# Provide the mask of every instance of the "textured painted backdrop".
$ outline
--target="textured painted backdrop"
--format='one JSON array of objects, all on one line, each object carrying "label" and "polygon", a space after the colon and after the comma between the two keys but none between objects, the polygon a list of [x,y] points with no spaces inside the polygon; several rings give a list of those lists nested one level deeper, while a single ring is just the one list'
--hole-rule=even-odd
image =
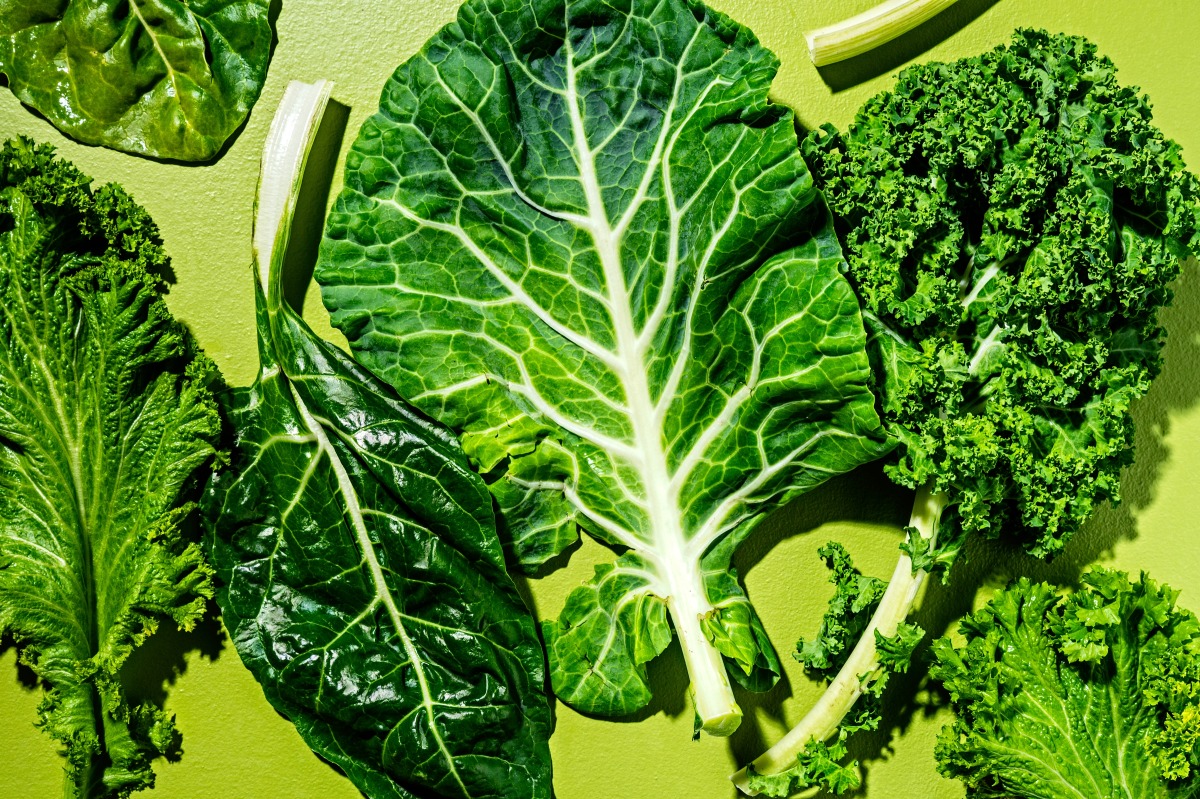
[{"label": "textured painted backdrop", "polygon": [[[0,136],[23,134],[52,143],[99,182],[120,181],[151,213],[161,228],[178,277],[168,301],[233,383],[246,384],[257,370],[249,266],[251,217],[259,153],[275,105],[289,80],[333,79],[335,98],[349,108],[343,151],[375,104],[384,79],[457,11],[457,0],[284,0],[277,23],[278,44],[265,89],[247,125],[220,159],[208,166],[166,165],[72,143],[0,89]],[[644,717],[626,722],[592,721],[560,706],[553,744],[558,799],[619,799],[677,797],[732,799],[726,774],[776,739],[820,691],[786,655],[799,634],[812,632],[829,593],[815,550],[830,537],[845,542],[868,573],[889,574],[910,498],[883,479],[878,469],[863,469],[824,487],[772,517],[740,553],[738,564],[755,605],[789,668],[783,684],[766,697],[742,696],[747,718],[734,738],[693,741],[681,659],[674,645],[652,668],[660,699]],[[1141,86],[1152,98],[1158,123],[1200,168],[1200,4],[1193,0],[967,0],[882,52],[818,72],[808,59],[801,31],[865,10],[875,0],[714,0],[714,5],[750,27],[784,62],[772,92],[806,126],[847,123],[863,99],[885,87],[906,63],[974,54],[1003,42],[1017,25],[1088,35],[1119,65],[1122,81]],[[1165,371],[1138,410],[1138,463],[1124,476],[1125,503],[1118,509],[1105,507],[1055,564],[1046,566],[994,548],[974,547],[949,588],[933,585],[919,612],[925,626],[938,634],[1016,574],[1068,583],[1093,559],[1131,571],[1144,570],[1184,591],[1182,604],[1200,611],[1200,541],[1194,522],[1200,476],[1200,272],[1192,263],[1179,285],[1177,303],[1165,318],[1170,335]],[[185,756],[179,764],[158,764],[157,799],[354,799],[351,784],[315,758],[288,724],[274,713],[215,622],[195,635],[162,635],[136,657],[140,691],[165,700],[184,735]],[[886,729],[857,752],[868,762],[864,796],[880,799],[949,799],[963,796],[960,787],[936,775],[931,748],[945,714],[916,678],[896,692],[914,699],[891,708]],[[52,743],[33,727],[38,693],[22,681],[11,648],[0,656],[0,796],[36,799],[61,796],[61,771]],[[568,590],[590,574],[597,545],[587,543],[565,567],[530,586],[540,615],[556,615]],[[306,314],[320,330],[329,331],[315,291],[307,292]]]}]

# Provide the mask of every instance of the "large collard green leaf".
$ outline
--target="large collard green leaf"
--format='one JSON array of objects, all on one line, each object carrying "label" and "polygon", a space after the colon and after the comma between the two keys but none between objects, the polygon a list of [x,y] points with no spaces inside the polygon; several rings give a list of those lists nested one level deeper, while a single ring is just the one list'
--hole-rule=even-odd
[{"label": "large collard green leaf", "polygon": [[937,661],[931,672],[953,696],[956,721],[944,729],[937,748],[940,772],[963,780],[973,798],[1021,796],[1033,799],[1192,799],[1200,795],[1200,624],[1194,614],[1175,606],[1177,593],[1142,576],[1135,582],[1122,573],[1099,569],[1084,575],[1081,586],[1064,598],[1051,586],[1021,579],[961,624],[966,643],[957,647],[947,638],[934,644]]},{"label": "large collard green leaf", "polygon": [[570,596],[560,621],[544,626],[558,696],[589,713],[622,714],[643,707],[651,698],[644,665],[669,643],[668,613],[683,647],[705,729],[728,733],[738,722],[724,663],[744,685],[762,691],[779,676],[778,660],[729,565],[733,551],[765,509],[886,451],[870,392],[863,328],[854,295],[839,272],[840,252],[826,209],[798,153],[791,114],[766,100],[778,61],[747,29],[694,1],[540,2],[469,0],[457,18],[393,75],[348,157],[344,189],[330,218],[317,273],[327,307],[361,360],[423,409],[462,433],[465,449],[489,480],[521,563],[539,565],[574,539],[576,523],[625,553]]},{"label": "large collard green leaf", "polygon": [[66,797],[123,797],[154,782],[150,759],[175,752],[178,743],[171,719],[150,704],[130,705],[122,688],[121,670],[130,653],[166,619],[187,630],[199,619],[211,594],[210,575],[197,543],[189,543],[179,530],[191,506],[182,501],[198,468],[211,457],[220,421],[207,385],[213,367],[195,354],[163,302],[164,285],[157,275],[167,262],[153,224],[118,186],[90,190],[87,177],[43,147],[19,139],[0,146],[0,465],[0,635],[15,638],[23,658],[48,688],[40,711],[42,728],[62,744],[67,760]]},{"label": "large collard green leaf", "polygon": [[451,433],[398,398],[391,388],[314,334],[282,298],[278,260],[270,259],[269,292],[257,291],[261,371],[253,387],[230,391],[222,401],[235,435],[229,467],[216,475],[205,498],[213,562],[221,585],[217,598],[242,660],[255,675],[271,703],[291,720],[315,752],[338,766],[372,799],[422,797],[545,799],[551,792],[548,741],[552,725],[545,681],[544,655],[533,620],[506,571],[490,495]]},{"label": "large collard green leaf", "polygon": [[215,156],[248,115],[264,82],[272,41],[268,0],[0,0],[0,69],[16,97],[45,116],[64,133],[80,141],[153,157],[186,161],[205,161]]}]

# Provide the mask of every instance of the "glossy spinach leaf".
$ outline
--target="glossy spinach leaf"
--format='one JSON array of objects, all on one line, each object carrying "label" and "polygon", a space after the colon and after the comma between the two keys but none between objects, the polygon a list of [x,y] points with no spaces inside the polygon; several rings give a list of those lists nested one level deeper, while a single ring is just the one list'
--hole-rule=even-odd
[{"label": "glossy spinach leaf", "polygon": [[213,158],[246,118],[264,83],[272,42],[268,0],[0,0],[0,69],[16,97],[45,116],[65,134],[80,141],[147,156],[184,161],[204,161]]},{"label": "glossy spinach leaf", "polygon": [[[336,347],[318,338],[283,300],[278,261],[267,248],[267,292],[256,286],[261,372],[253,386],[228,392],[222,400],[234,434],[229,467],[215,477],[205,499],[212,558],[220,583],[218,599],[241,658],[263,686],[267,697],[318,754],[340,767],[368,797],[433,797],[533,799],[551,796],[548,740],[552,724],[545,684],[544,656],[532,618],[506,572],[490,495],[449,431],[425,417]],[[308,90],[292,87],[276,122],[286,124],[290,104]],[[270,147],[264,159],[264,195],[270,178]],[[290,211],[285,209],[280,242],[286,242]],[[260,195],[260,209],[271,207],[271,198]]]},{"label": "glossy spinach leaf", "polygon": [[768,688],[779,675],[779,661],[730,564],[733,552],[766,509],[887,451],[871,395],[863,326],[854,294],[840,273],[841,253],[826,209],[799,154],[792,115],[766,98],[778,61],[746,28],[694,1],[668,0],[521,2],[468,0],[457,18],[393,75],[348,157],[344,189],[329,219],[318,272],[325,303],[361,361],[427,412],[461,432],[468,455],[487,473],[522,562],[540,564],[576,537],[575,523],[625,553],[570,596],[560,619],[544,626],[558,697],[588,712],[625,715],[651,700],[644,664],[679,635],[704,730],[728,735],[740,719],[726,670],[752,691]]},{"label": "glossy spinach leaf", "polygon": [[189,630],[203,614],[213,586],[198,542],[189,540],[181,528],[194,506],[185,497],[196,490],[195,474],[213,455],[220,418],[208,387],[214,367],[194,349],[162,300],[166,288],[159,275],[167,261],[153,221],[118,185],[90,188],[89,179],[47,147],[16,139],[0,146],[0,637],[15,639],[22,658],[48,690],[39,711],[41,728],[60,743],[67,762],[64,797],[123,797],[154,784],[152,758],[177,753],[179,740],[171,717],[149,703],[130,703],[121,670],[132,653],[164,621]]}]

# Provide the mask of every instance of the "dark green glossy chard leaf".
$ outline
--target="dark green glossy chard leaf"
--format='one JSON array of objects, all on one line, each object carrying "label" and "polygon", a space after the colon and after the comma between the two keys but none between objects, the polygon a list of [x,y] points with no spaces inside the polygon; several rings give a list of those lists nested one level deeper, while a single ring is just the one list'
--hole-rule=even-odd
[{"label": "dark green glossy chard leaf", "polygon": [[1032,799],[1192,799],[1200,795],[1200,623],[1193,614],[1175,605],[1177,592],[1143,577],[1134,582],[1121,572],[1098,569],[1085,575],[1078,590],[1061,597],[1053,586],[1021,579],[960,625],[965,644],[957,646],[948,638],[935,642],[936,663],[931,673],[951,693],[957,718],[942,734],[936,752],[941,773],[964,781],[971,796],[986,799],[1020,796]]},{"label": "dark green glossy chard leaf", "polygon": [[[259,680],[269,701],[292,722],[313,750],[336,765],[370,798],[547,799],[551,793],[549,740],[552,724],[545,680],[544,654],[532,619],[506,570],[490,495],[451,433],[396,396],[395,391],[315,334],[282,299],[280,268],[295,197],[273,204],[284,176],[267,145],[256,237],[267,289],[256,289],[261,372],[254,385],[222,396],[234,435],[229,466],[216,475],[205,498],[212,558],[220,584],[218,599],[242,660]],[[309,114],[315,120],[326,98],[318,87],[291,85],[272,130],[272,141],[288,143],[288,124]],[[282,214],[276,241],[271,209]]]},{"label": "dark green glossy chard leaf", "polygon": [[212,456],[220,422],[208,385],[215,369],[192,346],[163,303],[165,255],[150,217],[116,185],[90,189],[89,179],[46,147],[18,139],[0,147],[0,635],[15,638],[21,658],[48,688],[40,712],[42,729],[61,743],[67,759],[66,797],[122,797],[154,784],[151,759],[178,753],[173,720],[151,704],[131,705],[122,687],[121,668],[130,655],[164,620],[188,630],[201,617],[213,588],[198,542],[189,542],[179,529],[193,506],[183,501],[199,468]]},{"label": "dark green glossy chard leaf", "polygon": [[696,2],[675,0],[521,2],[468,0],[457,18],[393,75],[348,157],[344,189],[329,219],[317,274],[326,304],[360,359],[427,412],[454,428],[496,496],[518,560],[536,567],[576,538],[576,524],[623,553],[570,596],[559,620],[544,624],[555,691],[576,708],[603,715],[628,714],[651,701],[645,665],[679,635],[704,730],[728,735],[740,718],[726,671],[750,690],[767,689],[780,675],[776,656],[730,565],[732,553],[766,509],[887,451],[870,392],[863,326],[825,207],[798,152],[791,114],[766,99],[778,62],[744,27]]},{"label": "dark green glossy chard leaf", "polygon": [[17,98],[45,116],[66,135],[83,142],[162,159],[202,161],[212,159],[245,120],[264,83],[273,36],[268,15],[269,0],[0,0],[0,69]]}]

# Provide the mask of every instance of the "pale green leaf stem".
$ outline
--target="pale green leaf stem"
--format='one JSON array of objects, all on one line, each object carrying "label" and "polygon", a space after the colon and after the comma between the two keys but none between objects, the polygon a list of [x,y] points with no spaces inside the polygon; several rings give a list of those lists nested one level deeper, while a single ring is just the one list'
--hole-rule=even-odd
[{"label": "pale green leaf stem", "polygon": [[881,46],[926,22],[954,4],[958,0],[887,0],[859,14],[825,27],[815,29],[805,34],[811,60],[819,68],[861,55]]},{"label": "pale green leaf stem", "polygon": [[[750,796],[759,792],[751,786],[751,773],[772,774],[786,770],[794,765],[799,754],[812,742],[822,743],[833,737],[869,685],[878,678],[880,667],[879,638],[892,638],[910,614],[927,574],[926,570],[915,568],[909,554],[902,554],[874,613],[851,653],[810,711],[765,753],[753,761],[752,768],[743,768],[730,777],[737,787]],[[941,516],[947,505],[947,497],[927,485],[917,493],[909,526],[931,547],[935,546]]]}]

